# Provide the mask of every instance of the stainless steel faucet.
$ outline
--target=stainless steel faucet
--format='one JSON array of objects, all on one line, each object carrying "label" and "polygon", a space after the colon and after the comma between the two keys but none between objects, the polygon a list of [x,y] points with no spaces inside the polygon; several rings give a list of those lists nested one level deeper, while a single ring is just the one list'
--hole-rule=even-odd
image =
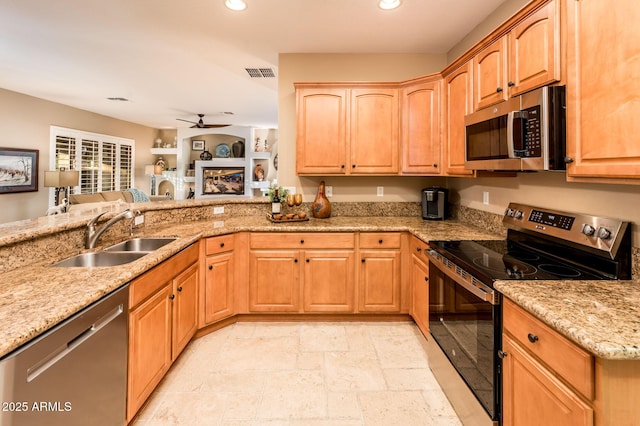
[{"label": "stainless steel faucet", "polygon": [[131,219],[135,218],[135,213],[129,209],[126,209],[111,219],[100,227],[101,228],[96,229],[96,224],[97,220],[108,212],[103,212],[92,219],[87,225],[87,231],[85,237],[85,248],[90,249],[95,248],[98,239],[101,235],[103,233],[114,224],[119,221],[125,219]]}]

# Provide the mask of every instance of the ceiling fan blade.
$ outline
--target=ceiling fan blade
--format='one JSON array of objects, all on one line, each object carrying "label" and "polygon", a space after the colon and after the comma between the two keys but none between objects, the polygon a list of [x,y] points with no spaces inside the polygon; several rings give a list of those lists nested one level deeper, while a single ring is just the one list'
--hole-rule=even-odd
[{"label": "ceiling fan blade", "polygon": [[202,127],[207,128],[217,128],[231,126],[228,124],[206,124]]},{"label": "ceiling fan blade", "polygon": [[184,119],[177,118],[176,120],[187,122],[193,124],[199,124],[196,122]]}]

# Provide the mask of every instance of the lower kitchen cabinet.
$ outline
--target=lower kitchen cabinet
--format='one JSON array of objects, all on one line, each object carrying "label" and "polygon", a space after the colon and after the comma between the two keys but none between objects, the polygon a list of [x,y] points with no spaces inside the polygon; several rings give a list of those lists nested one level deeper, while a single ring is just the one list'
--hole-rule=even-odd
[{"label": "lower kitchen cabinet", "polygon": [[399,313],[401,308],[400,291],[401,237],[400,233],[361,233],[360,238],[360,265],[358,289],[359,297],[358,311],[363,312],[376,312]]},{"label": "lower kitchen cabinet", "polygon": [[304,269],[303,304],[304,312],[354,312],[354,250],[314,250],[304,252]]},{"label": "lower kitchen cabinet", "polygon": [[202,327],[235,314],[234,301],[234,233],[217,237],[208,238],[205,242],[205,260],[203,264],[203,279],[201,285],[201,304],[200,327]]},{"label": "lower kitchen cabinet", "polygon": [[127,420],[131,420],[164,376],[174,361],[196,332],[197,324],[198,260],[199,253],[198,244],[194,244],[132,281],[130,288],[128,379]]},{"label": "lower kitchen cabinet", "polygon": [[594,425],[594,357],[577,346],[505,298],[503,305],[503,353],[506,354],[503,359],[503,426],[549,425],[568,426]]},{"label": "lower kitchen cabinet", "polygon": [[300,308],[299,260],[300,254],[298,250],[252,250],[250,254],[249,312],[299,312]]},{"label": "lower kitchen cabinet", "polygon": [[412,300],[410,314],[420,329],[424,336],[429,336],[429,325],[428,321],[429,309],[429,271],[427,253],[428,245],[415,237],[413,236],[410,244],[411,260],[411,288]]}]

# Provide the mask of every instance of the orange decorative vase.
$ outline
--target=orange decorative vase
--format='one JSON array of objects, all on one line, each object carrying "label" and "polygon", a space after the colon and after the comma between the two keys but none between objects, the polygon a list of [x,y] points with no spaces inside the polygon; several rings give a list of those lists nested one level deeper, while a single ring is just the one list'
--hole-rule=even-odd
[{"label": "orange decorative vase", "polygon": [[313,217],[318,218],[326,218],[330,217],[331,213],[331,205],[329,200],[325,195],[325,182],[321,181],[319,185],[316,197],[312,205],[312,213]]}]

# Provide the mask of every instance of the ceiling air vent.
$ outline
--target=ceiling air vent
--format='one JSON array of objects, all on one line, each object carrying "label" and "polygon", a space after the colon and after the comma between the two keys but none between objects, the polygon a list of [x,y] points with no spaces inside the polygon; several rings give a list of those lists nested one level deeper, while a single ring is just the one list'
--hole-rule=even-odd
[{"label": "ceiling air vent", "polygon": [[274,78],[275,76],[273,69],[269,68],[245,68],[245,69],[251,78]]}]

